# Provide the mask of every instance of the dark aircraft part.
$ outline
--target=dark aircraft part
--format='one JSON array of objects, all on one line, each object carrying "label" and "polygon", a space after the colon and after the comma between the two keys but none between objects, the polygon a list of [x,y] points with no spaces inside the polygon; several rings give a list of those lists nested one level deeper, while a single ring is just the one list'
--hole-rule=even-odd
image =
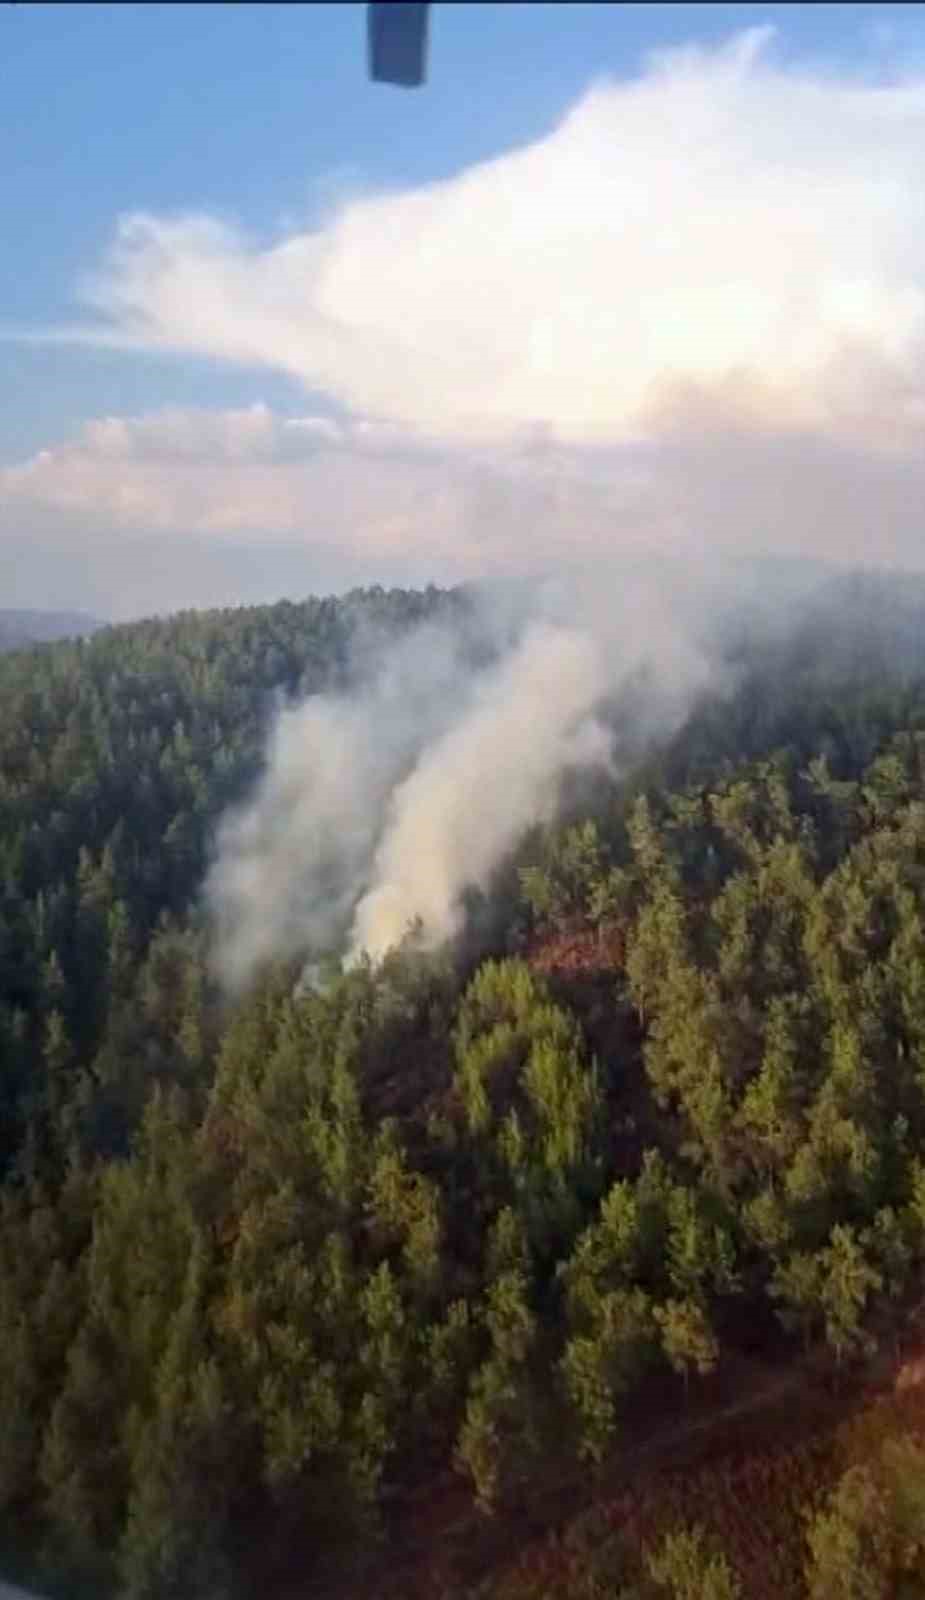
[{"label": "dark aircraft part", "polygon": [[368,5],[369,72],[373,81],[408,87],[420,86],[425,82],[428,34],[429,3],[408,3],[404,0],[381,0]]}]

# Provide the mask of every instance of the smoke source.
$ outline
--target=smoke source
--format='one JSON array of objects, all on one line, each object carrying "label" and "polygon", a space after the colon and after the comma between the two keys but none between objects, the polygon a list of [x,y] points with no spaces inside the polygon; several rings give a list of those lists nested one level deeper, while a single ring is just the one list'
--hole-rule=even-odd
[{"label": "smoke source", "polygon": [[687,611],[665,599],[664,583],[599,572],[529,586],[500,600],[489,592],[471,599],[489,662],[474,666],[462,622],[422,625],[382,648],[351,692],[317,696],[281,714],[272,732],[263,776],[249,803],[225,821],[206,891],[215,927],[217,971],[228,989],[240,989],[267,960],[346,946],[351,957],[379,959],[414,927],[423,945],[436,946],[461,931],[465,891],[485,888],[526,827],[554,814],[565,773],[613,765],[613,740],[600,714],[632,685],[638,735],[665,733],[681,721],[694,696],[718,675],[694,627],[693,588],[687,587]]}]

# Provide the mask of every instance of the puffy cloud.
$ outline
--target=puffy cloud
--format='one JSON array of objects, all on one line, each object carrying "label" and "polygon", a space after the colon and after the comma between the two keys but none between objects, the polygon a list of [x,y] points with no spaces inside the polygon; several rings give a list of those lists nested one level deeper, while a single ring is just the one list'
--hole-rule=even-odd
[{"label": "puffy cloud", "polygon": [[331,547],[366,563],[371,579],[414,565],[422,574],[462,579],[482,572],[523,570],[526,535],[531,565],[557,561],[583,544],[594,549],[607,511],[627,514],[640,498],[641,474],[629,461],[578,461],[571,452],[535,443],[519,448],[463,448],[380,422],[319,417],[283,418],[259,403],[246,410],[219,412],[170,410],[134,418],[101,418],[88,423],[77,437],[0,473],[0,530],[36,515],[79,536],[90,525],[112,529],[128,538],[155,533],[184,539],[204,535],[231,542],[284,539]]},{"label": "puffy cloud", "polygon": [[[383,541],[388,547],[391,526],[405,517],[422,490],[419,480],[410,481],[401,463],[384,458],[377,431],[320,417],[288,419],[274,415],[262,403],[240,411],[169,410],[135,418],[101,418],[88,423],[77,438],[41,452],[22,464],[0,471],[0,504],[7,511],[41,510],[70,520],[76,531],[90,522],[131,532],[239,538],[293,536],[303,539],[348,537],[373,550]],[[362,471],[362,458],[369,454],[372,472]]]},{"label": "puffy cloud", "polygon": [[652,429],[712,391],[762,425],[857,426],[872,388],[896,425],[922,426],[921,364],[925,326],[925,77],[883,84],[777,60],[770,29],[752,29],[718,50],[690,48],[657,55],[634,80],[596,84],[546,138],[440,183],[346,202],[319,228],[264,246],[206,216],[126,216],[90,293],[110,335],[292,373],[354,411],[457,437],[499,438],[540,423],[570,441],[623,439]]},{"label": "puffy cloud", "polygon": [[208,217],[126,217],[90,293],[101,322],[66,336],[193,353],[283,371],[330,397],[329,414],[282,418],[263,405],[227,412],[178,410],[90,421],[80,434],[0,473],[0,539],[25,541],[17,603],[46,600],[44,553],[53,549],[61,571],[83,545],[100,552],[95,594],[121,571],[111,608],[125,615],[148,591],[128,575],[132,551],[198,550],[203,581],[193,595],[173,554],[158,605],[226,598],[215,587],[223,553],[248,599],[356,581],[450,581],[620,558],[779,553],[922,567],[921,506],[925,489],[925,75],[889,80],[783,63],[767,30],[751,30],[717,51],[691,48],[653,58],[634,80],[597,83],[543,140],[441,182],[402,192],[349,198],[328,210],[322,226],[263,247]]},{"label": "puffy cloud", "polygon": [[[758,426],[733,411],[692,403],[648,442],[623,445],[569,445],[547,440],[477,446],[437,441],[385,424],[316,417],[282,418],[261,405],[229,412],[168,411],[140,417],[95,419],[75,438],[0,472],[0,539],[28,530],[76,550],[105,534],[122,545],[124,561],[135,544],[156,539],[165,553],[206,541],[216,550],[252,549],[256,561],[274,544],[319,557],[328,583],[449,581],[605,564],[616,558],[682,558],[708,552],[716,558],[773,554],[918,567],[925,564],[920,512],[925,494],[925,452],[913,437],[837,437],[821,430]],[[174,604],[188,603],[181,568],[174,566],[178,582]],[[208,589],[195,603],[210,603]]]}]

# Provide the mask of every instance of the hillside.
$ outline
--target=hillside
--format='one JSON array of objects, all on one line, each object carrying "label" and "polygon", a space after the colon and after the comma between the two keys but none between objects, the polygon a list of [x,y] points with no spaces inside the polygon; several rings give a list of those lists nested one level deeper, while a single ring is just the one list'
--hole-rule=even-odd
[{"label": "hillside", "polygon": [[520,838],[455,944],[423,951],[412,937],[377,966],[294,944],[232,997],[219,990],[202,890],[222,816],[251,792],[280,706],[351,684],[378,646],[425,622],[459,633],[473,661],[489,650],[471,594],[382,590],[136,624],[0,660],[0,1519],[7,1577],[50,1593],[165,1598],[482,1594],[494,1600],[612,1597],[913,1595],[925,1580],[925,1425],[912,1367],[925,1245],[925,597],[908,583],[871,578],[834,586],[774,635],[729,634],[723,693],[704,690],[680,728],[640,749],[632,769],[570,790],[562,816]]},{"label": "hillside", "polygon": [[90,635],[106,624],[82,613],[70,612],[0,609],[0,651],[17,649],[29,644]]}]

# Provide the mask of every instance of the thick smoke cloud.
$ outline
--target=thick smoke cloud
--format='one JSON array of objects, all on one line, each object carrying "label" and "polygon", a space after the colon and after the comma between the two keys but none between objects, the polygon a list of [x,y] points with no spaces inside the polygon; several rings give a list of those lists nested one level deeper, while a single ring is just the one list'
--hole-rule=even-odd
[{"label": "thick smoke cloud", "polygon": [[427,625],[385,647],[351,692],[317,697],[282,714],[274,728],[264,776],[249,804],[226,822],[208,886],[220,976],[231,990],[239,987],[267,960],[299,953],[308,958],[343,942],[352,957],[380,958],[414,929],[419,943],[436,946],[461,931],[467,889],[485,889],[526,826],[553,815],[566,772],[611,766],[615,749],[604,716],[624,692],[634,692],[636,739],[675,727],[699,689],[719,679],[704,644],[697,640],[692,586],[686,584],[687,609],[665,600],[664,587],[626,572],[597,572],[588,577],[550,580],[472,599],[482,647],[491,650],[489,663],[474,668],[463,627]]},{"label": "thick smoke cloud", "polygon": [[460,654],[461,640],[447,631],[425,625],[398,642],[381,656],[377,669],[349,692],[319,695],[279,713],[269,741],[264,776],[252,801],[226,818],[220,831],[218,855],[206,888],[215,926],[218,969],[226,985],[237,989],[263,962],[303,949],[323,950],[342,934],[370,862],[389,797],[423,744],[441,733],[460,708],[466,676]]},{"label": "thick smoke cloud", "polygon": [[372,864],[371,885],[357,908],[352,940],[355,951],[379,957],[401,940],[411,922],[419,921],[423,937],[432,943],[459,932],[463,890],[470,884],[484,889],[500,859],[526,824],[542,816],[555,798],[555,780],[568,765],[606,760],[606,734],[593,720],[592,709],[607,687],[603,658],[592,636],[535,622],[509,658],[473,686],[472,696],[462,715],[431,745],[423,747],[413,769],[391,796],[384,833]]}]

